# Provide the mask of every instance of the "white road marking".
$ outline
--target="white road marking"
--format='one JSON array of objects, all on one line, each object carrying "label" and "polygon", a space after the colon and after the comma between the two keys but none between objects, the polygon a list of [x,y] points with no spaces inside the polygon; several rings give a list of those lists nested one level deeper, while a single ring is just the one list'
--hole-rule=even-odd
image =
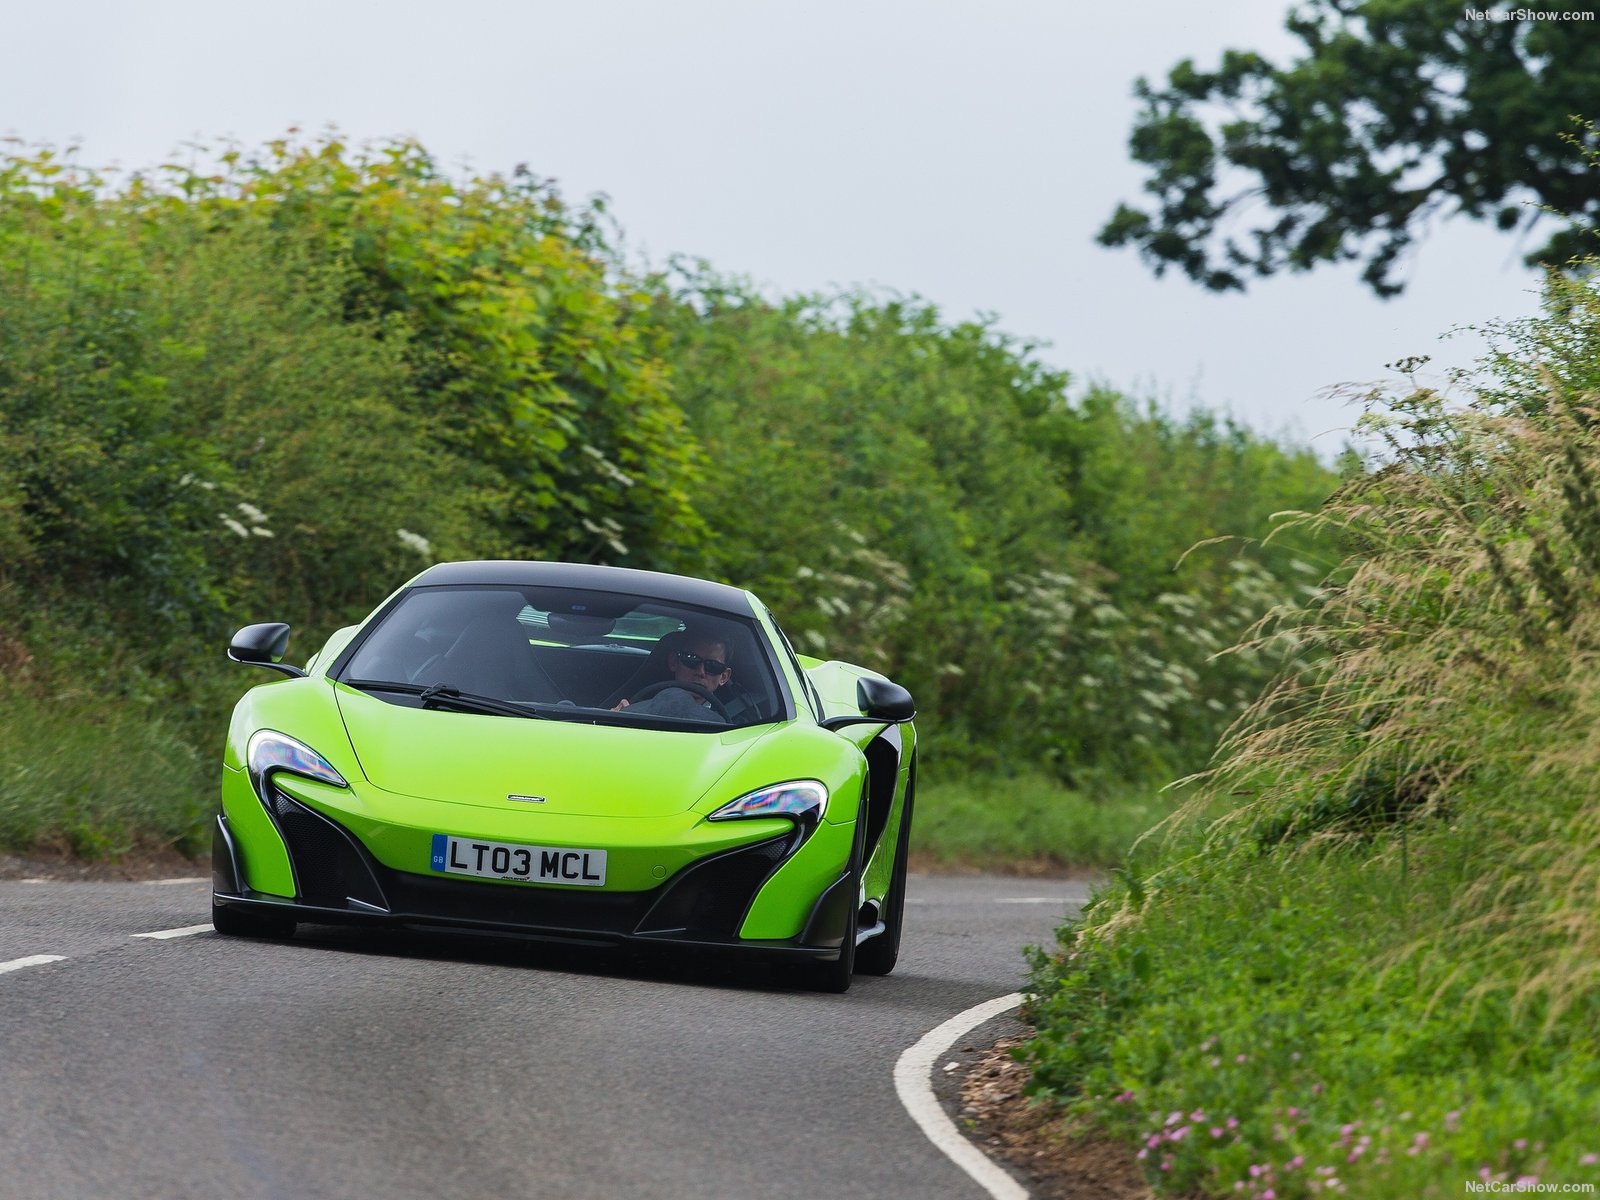
[{"label": "white road marking", "polygon": [[46,964],[65,960],[65,956],[55,955],[34,955],[0,963],[0,973],[5,973],[33,966]]},{"label": "white road marking", "polygon": [[895,1088],[905,1109],[933,1144],[970,1176],[995,1200],[1027,1200],[1027,1191],[967,1139],[945,1113],[931,1086],[931,1074],[934,1064],[955,1042],[982,1023],[1021,1004],[1024,996],[1014,992],[966,1010],[933,1029],[900,1056],[894,1071]]},{"label": "white road marking", "polygon": [[1002,904],[1061,904],[1081,902],[1079,898],[1073,897],[1041,896],[1043,897],[1025,897],[999,898],[993,899],[991,903]]},{"label": "white road marking", "polygon": [[143,881],[147,886],[165,886],[200,883],[206,882],[205,877],[184,877],[176,878]]},{"label": "white road marking", "polygon": [[179,928],[136,934],[130,936],[141,938],[165,940],[183,937],[210,931],[214,928],[213,924],[208,923]]}]

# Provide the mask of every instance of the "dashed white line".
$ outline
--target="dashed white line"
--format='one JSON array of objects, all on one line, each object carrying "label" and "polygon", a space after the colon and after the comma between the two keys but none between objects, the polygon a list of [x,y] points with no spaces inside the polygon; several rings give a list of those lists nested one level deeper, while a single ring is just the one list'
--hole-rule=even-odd
[{"label": "dashed white line", "polygon": [[932,1066],[955,1042],[975,1027],[1019,1005],[1024,997],[1018,992],[970,1008],[936,1027],[901,1055],[894,1070],[895,1088],[904,1107],[932,1143],[979,1184],[995,1200],[1027,1200],[1028,1192],[963,1136],[944,1111],[933,1091],[931,1080]]},{"label": "dashed white line", "polygon": [[137,938],[165,940],[183,937],[210,931],[214,928],[213,923],[208,923],[179,928],[130,935]]},{"label": "dashed white line", "polygon": [[4,973],[18,970],[33,966],[46,964],[65,960],[65,956],[55,955],[33,955],[0,963],[0,973]]},{"label": "dashed white line", "polygon": [[201,883],[206,882],[205,877],[183,877],[175,878],[142,881],[146,886],[166,886]]}]

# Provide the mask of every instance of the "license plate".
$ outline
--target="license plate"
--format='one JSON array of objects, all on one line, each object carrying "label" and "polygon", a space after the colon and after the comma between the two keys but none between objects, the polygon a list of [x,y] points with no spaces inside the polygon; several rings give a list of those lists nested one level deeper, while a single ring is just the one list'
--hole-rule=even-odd
[{"label": "license plate", "polygon": [[598,849],[573,849],[493,842],[436,834],[432,838],[431,868],[439,872],[515,881],[602,887],[605,882],[607,851]]}]

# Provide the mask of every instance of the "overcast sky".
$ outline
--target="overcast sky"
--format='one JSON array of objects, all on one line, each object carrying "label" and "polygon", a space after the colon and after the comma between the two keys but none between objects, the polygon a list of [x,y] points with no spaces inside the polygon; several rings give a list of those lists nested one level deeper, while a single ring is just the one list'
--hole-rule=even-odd
[{"label": "overcast sky", "polygon": [[1257,284],[1246,296],[1208,294],[1177,275],[1156,281],[1132,252],[1100,249],[1092,237],[1120,199],[1135,199],[1142,179],[1125,154],[1137,75],[1159,76],[1186,55],[1209,67],[1228,45],[1287,56],[1280,0],[1088,2],[1077,0],[532,0],[509,1],[281,0],[271,6],[171,0],[66,0],[50,6],[7,2],[0,60],[0,129],[32,143],[80,143],[85,163],[139,168],[166,160],[186,141],[231,137],[255,145],[297,124],[312,131],[334,124],[351,140],[414,134],[443,162],[501,172],[523,162],[574,199],[604,191],[633,251],[658,263],[685,252],[781,293],[862,284],[926,296],[953,319],[993,312],[1006,332],[1051,343],[1047,362],[1181,409],[1194,402],[1228,412],[1260,431],[1294,436],[1331,455],[1358,411],[1324,393],[1336,385],[1393,378],[1384,365],[1406,355],[1433,354],[1436,367],[1468,364],[1483,344],[1470,336],[1439,340],[1449,329],[1533,312],[1536,282],[1512,239],[1463,221],[1445,222],[1411,259],[1405,297],[1376,301],[1348,267]]}]

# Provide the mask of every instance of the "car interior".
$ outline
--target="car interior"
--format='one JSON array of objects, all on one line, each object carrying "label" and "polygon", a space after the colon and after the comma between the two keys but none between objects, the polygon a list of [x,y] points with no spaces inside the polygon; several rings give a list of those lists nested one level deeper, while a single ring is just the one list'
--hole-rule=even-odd
[{"label": "car interior", "polygon": [[341,678],[393,681],[419,686],[442,685],[503,700],[607,709],[655,684],[674,680],[668,659],[691,640],[688,630],[724,644],[732,676],[715,694],[728,724],[742,725],[775,718],[783,709],[775,681],[751,623],[637,597],[553,594],[550,588],[533,595],[507,588],[417,589],[392,610],[341,671]]}]

